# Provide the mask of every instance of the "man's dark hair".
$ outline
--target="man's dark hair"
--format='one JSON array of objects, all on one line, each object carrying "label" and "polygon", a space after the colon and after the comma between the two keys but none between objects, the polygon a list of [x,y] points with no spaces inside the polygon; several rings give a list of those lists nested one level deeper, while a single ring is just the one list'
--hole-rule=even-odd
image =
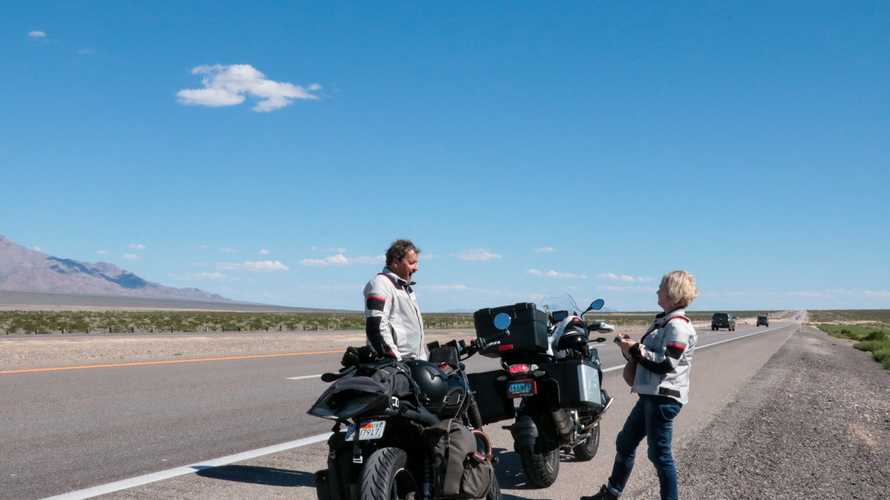
[{"label": "man's dark hair", "polygon": [[392,243],[386,253],[386,264],[389,265],[394,262],[404,259],[408,252],[413,250],[415,253],[420,254],[421,252],[410,240],[400,239]]}]

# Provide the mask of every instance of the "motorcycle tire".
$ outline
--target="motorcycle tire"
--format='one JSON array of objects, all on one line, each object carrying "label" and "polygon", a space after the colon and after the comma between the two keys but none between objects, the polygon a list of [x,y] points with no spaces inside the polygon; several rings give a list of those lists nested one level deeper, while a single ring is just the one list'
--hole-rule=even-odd
[{"label": "motorcycle tire", "polygon": [[414,500],[417,495],[418,483],[411,471],[407,469],[408,456],[404,449],[392,447],[385,447],[375,451],[368,457],[361,471],[359,500]]},{"label": "motorcycle tire", "polygon": [[600,423],[597,421],[593,426],[588,437],[585,442],[573,448],[573,453],[577,461],[588,461],[596,456],[598,449],[600,437]]},{"label": "motorcycle tire", "polygon": [[536,445],[536,449],[526,448],[521,448],[516,450],[520,457],[523,469],[529,484],[538,488],[543,488],[551,486],[556,480],[559,472],[560,456],[560,451],[559,447],[548,451],[538,450]]}]

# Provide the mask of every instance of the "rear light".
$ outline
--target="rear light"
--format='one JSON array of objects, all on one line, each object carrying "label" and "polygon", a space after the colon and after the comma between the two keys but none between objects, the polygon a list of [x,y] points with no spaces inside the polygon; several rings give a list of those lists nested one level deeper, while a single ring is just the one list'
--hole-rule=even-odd
[{"label": "rear light", "polygon": [[514,349],[514,345],[512,344],[502,344],[498,346],[498,351],[501,352],[510,351]]},{"label": "rear light", "polygon": [[530,370],[530,366],[526,364],[515,364],[509,366],[508,371],[509,375],[518,375],[527,374]]}]

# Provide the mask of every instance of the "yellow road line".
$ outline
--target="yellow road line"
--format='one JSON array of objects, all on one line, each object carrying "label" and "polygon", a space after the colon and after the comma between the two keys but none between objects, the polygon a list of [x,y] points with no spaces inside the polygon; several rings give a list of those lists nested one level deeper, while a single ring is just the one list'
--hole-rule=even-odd
[{"label": "yellow road line", "polygon": [[164,365],[220,361],[243,360],[268,358],[305,356],[314,355],[342,353],[342,349],[335,351],[325,351],[290,353],[262,354],[252,355],[230,356],[173,360],[129,362],[104,364],[41,368],[6,370],[0,370],[0,375],[22,374],[29,373],[43,373],[86,369],[127,367]]}]

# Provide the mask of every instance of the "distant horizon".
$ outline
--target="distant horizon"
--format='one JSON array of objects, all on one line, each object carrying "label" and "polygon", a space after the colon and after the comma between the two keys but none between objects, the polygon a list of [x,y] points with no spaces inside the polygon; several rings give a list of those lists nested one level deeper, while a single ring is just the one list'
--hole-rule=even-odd
[{"label": "distant horizon", "polygon": [[[267,312],[271,314],[282,313],[303,313],[360,314],[364,312],[360,309],[326,309],[303,305],[299,306],[244,302],[222,302],[191,300],[176,300],[145,298],[141,299],[137,298],[108,295],[67,294],[21,291],[0,291],[0,311],[10,311],[13,306],[46,307],[77,307],[84,308],[132,310],[203,310],[198,305],[213,305],[226,306],[234,309],[208,310],[212,312]],[[120,303],[133,302],[133,306],[121,305],[105,305],[73,304],[64,302],[54,303],[32,303],[10,302],[9,296],[26,295],[66,297],[85,299],[117,299]],[[763,308],[741,309],[700,309],[693,307],[687,311],[705,313],[722,311],[729,312],[792,312],[800,309],[773,309]],[[654,315],[661,311],[654,310],[611,310],[599,312],[590,312],[591,315],[627,314]],[[156,308],[134,305],[139,302],[179,302],[181,307]],[[858,308],[836,309],[807,308],[802,310],[811,311],[879,311],[890,310],[890,308]],[[426,310],[424,314],[473,314],[474,310]],[[237,306],[255,306],[259,308],[275,308],[280,310],[261,310],[253,311],[236,309]],[[497,304],[487,307],[497,307]]]}]

